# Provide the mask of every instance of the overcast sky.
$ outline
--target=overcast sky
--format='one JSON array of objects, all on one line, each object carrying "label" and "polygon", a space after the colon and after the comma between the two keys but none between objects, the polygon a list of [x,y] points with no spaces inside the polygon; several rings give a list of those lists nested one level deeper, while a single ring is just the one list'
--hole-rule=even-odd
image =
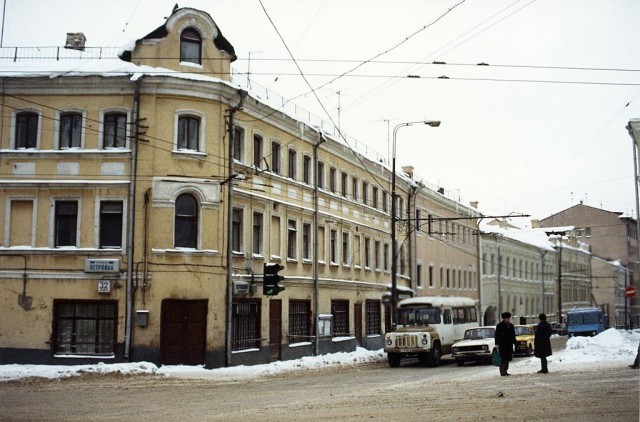
[{"label": "overcast sky", "polygon": [[[640,118],[640,1],[632,0],[402,0],[393,3],[379,0],[178,0],[179,6],[207,10],[239,56],[233,67],[244,74],[250,70],[253,90],[262,85],[287,98],[299,97],[294,102],[338,126],[350,137],[388,157],[393,128],[400,123],[424,120],[442,120],[439,129],[417,124],[397,131],[397,166],[414,165],[417,174],[435,187],[443,187],[464,202],[477,199],[480,211],[491,216],[523,212],[541,219],[580,202],[608,210],[635,214],[632,143],[625,126],[631,118]],[[158,27],[170,13],[177,0],[65,0],[6,0],[2,46],[62,46],[66,32],[85,32],[88,46],[119,46]],[[299,73],[298,65],[315,91],[315,96]]]}]

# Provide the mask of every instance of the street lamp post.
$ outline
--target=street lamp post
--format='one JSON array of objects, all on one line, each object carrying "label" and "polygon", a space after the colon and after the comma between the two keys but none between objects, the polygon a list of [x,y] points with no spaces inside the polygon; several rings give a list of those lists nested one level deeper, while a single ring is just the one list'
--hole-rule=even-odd
[{"label": "street lamp post", "polygon": [[396,193],[396,139],[398,130],[402,127],[410,126],[416,124],[424,124],[433,127],[439,127],[441,122],[432,120],[426,120],[422,121],[418,121],[401,123],[395,126],[393,133],[392,154],[392,164],[391,213],[391,239],[392,243],[391,280],[391,317],[392,330],[397,321],[397,301],[398,297],[397,286],[397,249],[396,228],[397,216]]}]

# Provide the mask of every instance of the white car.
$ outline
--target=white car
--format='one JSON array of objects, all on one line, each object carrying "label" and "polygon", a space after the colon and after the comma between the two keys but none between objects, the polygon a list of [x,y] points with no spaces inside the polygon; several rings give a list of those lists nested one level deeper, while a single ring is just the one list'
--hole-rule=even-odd
[{"label": "white car", "polygon": [[492,351],[495,345],[495,327],[489,326],[485,327],[478,327],[465,330],[464,339],[453,344],[452,349],[452,356],[455,360],[458,366],[463,366],[465,362],[470,361],[483,362],[490,363]]}]

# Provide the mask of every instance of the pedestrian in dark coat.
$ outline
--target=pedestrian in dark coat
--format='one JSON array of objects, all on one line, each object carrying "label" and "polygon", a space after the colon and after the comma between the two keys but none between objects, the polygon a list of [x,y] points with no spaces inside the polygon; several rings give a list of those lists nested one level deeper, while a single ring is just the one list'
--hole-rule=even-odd
[{"label": "pedestrian in dark coat", "polygon": [[516,343],[516,337],[514,325],[510,322],[511,314],[510,312],[505,312],[501,314],[502,321],[497,324],[495,332],[495,342],[500,354],[502,362],[500,368],[500,372],[501,376],[508,376],[509,361],[512,360],[514,346]]},{"label": "pedestrian in dark coat", "polygon": [[548,374],[547,357],[552,355],[552,350],[550,340],[552,333],[552,327],[546,320],[546,315],[543,313],[539,314],[540,321],[536,328],[534,340],[535,356],[541,359],[541,369],[538,373]]}]

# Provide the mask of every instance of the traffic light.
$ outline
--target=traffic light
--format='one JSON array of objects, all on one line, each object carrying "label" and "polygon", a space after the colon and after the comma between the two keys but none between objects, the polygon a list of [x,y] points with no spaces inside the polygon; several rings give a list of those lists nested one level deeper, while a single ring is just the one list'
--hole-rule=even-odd
[{"label": "traffic light", "polygon": [[264,263],[263,288],[263,294],[267,296],[273,296],[278,295],[281,291],[285,290],[285,287],[279,286],[278,283],[286,278],[285,277],[277,273],[285,268],[281,265],[276,263]]}]

